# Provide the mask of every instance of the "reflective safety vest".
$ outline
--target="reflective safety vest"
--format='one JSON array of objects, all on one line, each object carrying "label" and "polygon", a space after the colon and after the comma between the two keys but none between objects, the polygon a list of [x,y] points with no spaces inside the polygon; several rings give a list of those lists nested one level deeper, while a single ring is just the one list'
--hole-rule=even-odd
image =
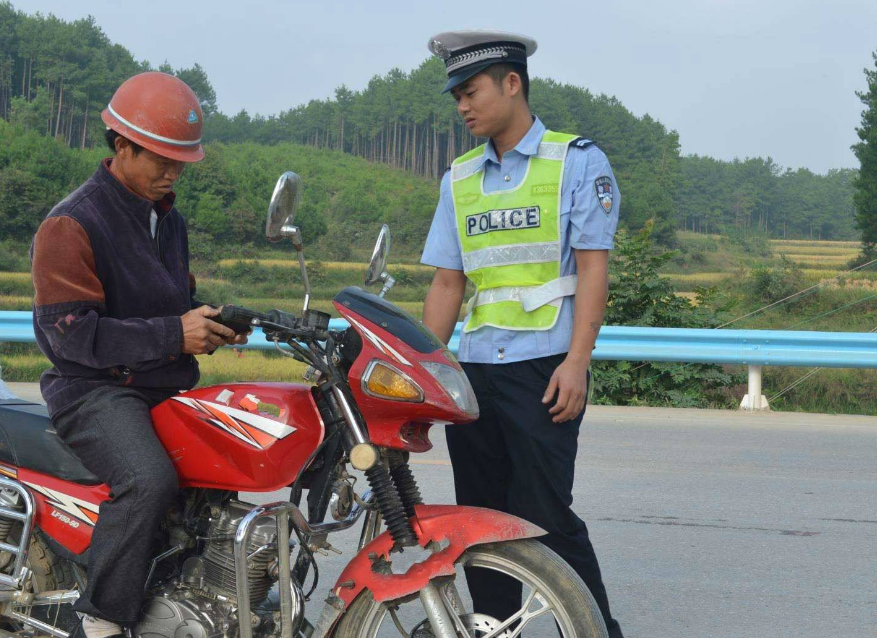
[{"label": "reflective safety vest", "polygon": [[581,137],[546,130],[535,156],[530,156],[525,177],[517,187],[504,191],[484,192],[483,144],[456,159],[451,166],[451,187],[459,238],[461,243],[464,272],[476,286],[476,292],[467,305],[468,318],[463,331],[470,332],[489,325],[508,330],[548,330],[556,324],[563,297],[575,294],[576,276],[561,277],[560,201],[565,159],[570,143]]}]

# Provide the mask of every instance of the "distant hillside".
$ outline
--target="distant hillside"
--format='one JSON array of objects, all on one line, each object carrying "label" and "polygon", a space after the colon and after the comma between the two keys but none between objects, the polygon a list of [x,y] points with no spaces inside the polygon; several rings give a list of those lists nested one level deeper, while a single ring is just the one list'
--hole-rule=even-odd
[{"label": "distant hillside", "polygon": [[[767,157],[725,163],[708,157],[681,157],[679,135],[648,115],[636,117],[615,98],[594,94],[583,88],[534,77],[531,88],[531,107],[550,128],[584,135],[596,141],[612,162],[622,193],[621,225],[636,229],[653,218],[657,240],[673,244],[675,227],[705,232],[762,232],[785,238],[855,239],[850,181],[854,171],[833,171],[825,176],[783,169]],[[214,90],[204,69],[198,64],[175,70],[165,64],[158,68],[183,78],[199,95],[206,115],[205,139],[215,142],[271,145],[292,143],[347,153],[435,180],[455,156],[481,142],[472,138],[456,116],[452,99],[438,94],[445,77],[442,63],[433,57],[409,73],[399,69],[372,78],[361,92],[338,86],[333,98],[296,106],[276,115],[224,114],[219,111]],[[151,68],[147,62],[137,61],[123,45],[112,43],[91,17],[69,23],[54,17],[17,11],[10,2],[0,2],[0,117],[23,130],[48,136],[69,147],[87,149],[101,145],[102,125],[98,115],[118,85],[130,75]],[[204,210],[219,203],[233,205],[241,189],[209,183],[209,177],[201,183],[198,202]],[[22,175],[0,174],[0,200],[21,187]],[[392,194],[373,195],[373,188],[362,197],[393,198]],[[351,203],[348,221],[359,219]],[[430,209],[438,195],[433,183]],[[410,211],[410,218],[420,218],[420,211]],[[342,173],[339,180],[356,179]]]},{"label": "distant hillside", "polygon": [[[178,208],[187,219],[195,255],[213,260],[265,250],[264,220],[273,187],[282,170],[294,170],[303,177],[303,198],[297,222],[302,226],[311,259],[345,259],[355,250],[369,253],[381,223],[391,223],[396,256],[419,254],[435,207],[436,188],[435,181],[336,151],[314,149],[291,143],[270,145],[212,143],[204,161],[188,166],[176,187]],[[61,142],[0,120],[0,253],[3,239],[27,243],[48,211],[92,173],[105,153],[99,148],[88,150],[69,149]]]}]

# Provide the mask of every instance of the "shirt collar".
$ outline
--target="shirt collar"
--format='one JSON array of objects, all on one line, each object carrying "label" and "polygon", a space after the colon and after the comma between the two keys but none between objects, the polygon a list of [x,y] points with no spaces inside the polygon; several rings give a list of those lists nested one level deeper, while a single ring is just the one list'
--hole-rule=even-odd
[{"label": "shirt collar", "polygon": [[[533,122],[529,130],[513,149],[509,152],[516,151],[522,155],[527,156],[532,156],[537,154],[539,145],[544,134],[547,129],[538,117],[533,116]],[[492,139],[485,146],[485,151],[483,157],[484,161],[491,161],[498,164],[500,163],[497,156]]]}]

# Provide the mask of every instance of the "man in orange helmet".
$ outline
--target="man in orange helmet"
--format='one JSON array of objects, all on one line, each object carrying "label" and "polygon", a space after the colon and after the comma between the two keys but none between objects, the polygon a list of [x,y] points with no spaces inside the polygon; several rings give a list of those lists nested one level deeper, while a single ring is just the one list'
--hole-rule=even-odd
[{"label": "man in orange helmet", "polygon": [[173,186],[188,162],[197,162],[205,156],[201,142],[202,114],[198,98],[184,82],[165,73],[149,72],[134,76],[120,86],[102,115],[113,157],[103,160],[93,175],[51,211],[36,233],[31,251],[34,288],[34,322],[38,345],[54,366],[41,376],[41,389],[58,435],[71,446],[86,467],[111,489],[111,499],[103,503],[93,532],[88,565],[88,586],[73,608],[85,615],[77,634],[98,638],[123,635],[123,626],[136,622],[152,555],[152,541],[167,510],[178,493],[178,479],[173,465],[154,432],[149,410],[158,403],[196,384],[200,375],[194,355],[208,353],[227,343],[244,343],[246,338],[211,320],[219,311],[194,301],[194,279],[190,273],[186,224],[175,208]]}]

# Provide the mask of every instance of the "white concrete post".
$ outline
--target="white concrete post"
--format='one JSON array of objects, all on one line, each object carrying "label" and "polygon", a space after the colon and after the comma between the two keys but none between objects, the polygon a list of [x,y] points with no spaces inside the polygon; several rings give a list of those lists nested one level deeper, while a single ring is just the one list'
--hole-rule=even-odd
[{"label": "white concrete post", "polygon": [[768,402],[765,396],[761,394],[762,390],[762,366],[750,365],[748,369],[748,393],[744,396],[739,409],[748,410],[770,410]]}]

